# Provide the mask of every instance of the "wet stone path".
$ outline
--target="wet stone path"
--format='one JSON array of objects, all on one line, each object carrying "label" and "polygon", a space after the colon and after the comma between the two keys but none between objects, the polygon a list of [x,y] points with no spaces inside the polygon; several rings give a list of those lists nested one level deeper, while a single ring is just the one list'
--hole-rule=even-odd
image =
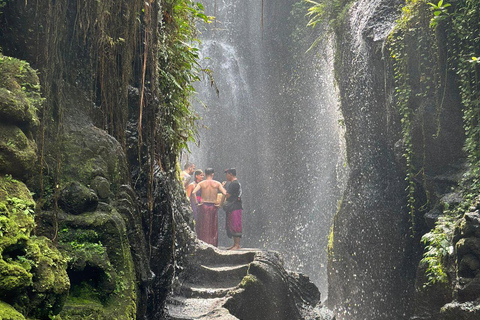
[{"label": "wet stone path", "polygon": [[247,274],[249,265],[254,259],[258,249],[242,249],[238,251],[229,251],[215,248],[208,246],[203,246],[194,253],[195,256],[191,258],[193,262],[183,274],[178,286],[170,296],[167,301],[167,312],[170,319],[175,320],[196,319],[205,320],[209,319],[226,320],[235,320],[239,318],[234,316],[223,306],[228,298],[229,294],[235,290]]}]

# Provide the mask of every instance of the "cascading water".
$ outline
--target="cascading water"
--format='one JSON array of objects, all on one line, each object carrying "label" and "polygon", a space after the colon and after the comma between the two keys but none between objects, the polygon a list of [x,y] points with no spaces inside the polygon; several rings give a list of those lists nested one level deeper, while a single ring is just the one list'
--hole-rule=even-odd
[{"label": "cascading water", "polygon": [[[217,172],[215,178],[221,181],[225,178],[223,169],[236,166],[239,180],[242,184],[244,209],[242,246],[278,250],[283,254],[287,268],[308,274],[325,295],[327,290],[326,267],[326,250],[330,225],[342,190],[339,176],[345,172],[339,111],[333,77],[333,55],[331,45],[316,49],[314,53],[304,54],[316,36],[306,29],[305,5],[295,0],[269,1],[247,0],[241,2],[232,0],[204,1],[206,14],[216,16],[216,21],[207,27],[200,36],[202,43],[201,48],[202,66],[213,70],[215,82],[219,90],[219,97],[206,81],[197,86],[198,100],[209,106],[204,109],[199,102],[197,108],[203,119],[199,135],[200,147],[191,146],[190,160],[199,168],[213,167]],[[219,211],[219,246],[231,246],[223,228],[225,216]]]},{"label": "cascading water", "polygon": [[338,74],[342,111],[346,125],[346,144],[350,172],[341,207],[335,217],[332,240],[334,249],[329,264],[329,307],[334,308],[339,319],[359,320],[368,319],[406,319],[411,311],[411,300],[415,275],[416,245],[410,236],[405,189],[405,173],[402,169],[402,158],[397,156],[395,144],[402,142],[398,127],[399,121],[392,110],[394,86],[392,78],[387,71],[384,49],[385,38],[393,31],[403,0],[361,0],[354,2],[346,15],[337,38],[339,59],[335,67]]}]

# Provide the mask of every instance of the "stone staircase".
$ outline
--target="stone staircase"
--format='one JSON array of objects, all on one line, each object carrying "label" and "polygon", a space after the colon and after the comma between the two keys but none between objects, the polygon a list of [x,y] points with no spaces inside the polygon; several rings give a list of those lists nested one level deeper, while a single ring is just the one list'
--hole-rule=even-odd
[{"label": "stone staircase", "polygon": [[218,249],[207,245],[201,245],[192,255],[189,259],[188,267],[179,280],[179,285],[169,297],[167,301],[167,314],[170,320],[188,320],[192,319],[201,320],[213,319],[220,320],[239,320],[231,314],[224,306],[230,292],[236,288],[247,274],[249,265],[254,259],[258,249],[244,249],[237,251],[230,251]]}]

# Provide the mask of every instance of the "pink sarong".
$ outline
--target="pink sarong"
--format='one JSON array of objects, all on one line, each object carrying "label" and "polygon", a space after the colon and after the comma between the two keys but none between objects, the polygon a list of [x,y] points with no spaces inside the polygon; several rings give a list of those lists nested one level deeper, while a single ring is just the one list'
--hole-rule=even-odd
[{"label": "pink sarong", "polygon": [[199,239],[211,245],[218,246],[218,207],[214,206],[214,204],[206,203],[198,206],[197,213],[197,218],[195,226],[198,239]]},{"label": "pink sarong", "polygon": [[230,238],[235,237],[241,237],[242,235],[242,209],[238,209],[240,210],[235,210],[231,212],[227,212],[226,225],[227,236]]}]

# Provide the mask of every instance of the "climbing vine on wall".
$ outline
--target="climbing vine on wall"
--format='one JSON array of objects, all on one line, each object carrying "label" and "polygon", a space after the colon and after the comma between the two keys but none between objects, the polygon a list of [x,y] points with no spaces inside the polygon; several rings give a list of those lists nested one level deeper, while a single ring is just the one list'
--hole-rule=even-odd
[{"label": "climbing vine on wall", "polygon": [[449,30],[448,35],[449,43],[448,48],[451,64],[455,69],[458,76],[458,82],[462,101],[464,126],[466,138],[465,143],[465,150],[469,165],[469,170],[465,176],[463,183],[463,187],[467,191],[464,195],[467,201],[472,200],[476,194],[480,193],[480,81],[479,77],[480,69],[480,65],[477,60],[480,55],[480,2],[473,0],[463,0],[455,3],[454,10],[451,14],[448,22]]},{"label": "climbing vine on wall", "polygon": [[[452,5],[441,0],[437,3],[427,3],[430,7],[430,25],[433,29],[432,34],[443,32],[447,33],[448,41],[446,45],[448,55],[447,68],[457,74],[457,84],[461,95],[465,136],[464,150],[469,164],[469,168],[461,181],[460,190],[463,194],[464,201],[454,208],[444,208],[444,218],[438,220],[434,229],[423,236],[422,241],[425,246],[425,250],[422,261],[427,267],[426,272],[427,280],[425,286],[437,283],[445,283],[449,281],[445,265],[448,256],[453,253],[452,240],[456,220],[466,212],[480,191],[480,86],[478,76],[479,69],[478,58],[480,54],[480,2],[472,0],[465,0],[459,1]],[[437,102],[440,113],[443,96]]]},{"label": "climbing vine on wall", "polygon": [[[438,52],[438,48],[434,34],[429,30],[429,8],[424,0],[409,0],[402,9],[402,15],[398,21],[395,29],[388,38],[387,45],[393,65],[395,88],[396,108],[400,117],[403,148],[403,156],[405,160],[407,204],[410,215],[412,236],[415,232],[415,218],[417,211],[426,209],[429,201],[424,169],[425,165],[425,147],[426,142],[425,123],[432,120],[423,118],[425,108],[433,106],[436,110],[437,136],[440,129],[440,117],[442,106],[442,94]],[[413,136],[414,122],[420,123],[422,145],[413,145]],[[419,185],[423,185],[425,192],[426,203],[418,203],[418,195]]]}]

